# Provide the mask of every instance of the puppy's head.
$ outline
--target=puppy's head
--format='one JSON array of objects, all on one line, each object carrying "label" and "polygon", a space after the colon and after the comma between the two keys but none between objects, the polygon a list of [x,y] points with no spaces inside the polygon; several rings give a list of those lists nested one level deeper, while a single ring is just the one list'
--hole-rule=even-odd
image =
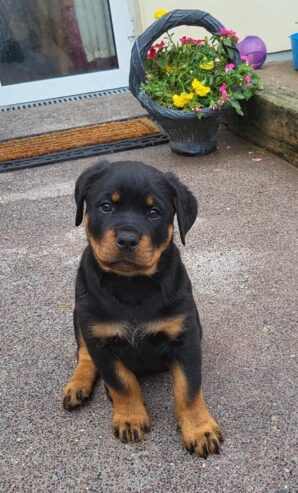
[{"label": "puppy's head", "polygon": [[84,212],[84,202],[86,203],[85,224],[88,238],[94,254],[101,268],[106,271],[128,276],[139,275],[153,275],[157,270],[160,257],[171,244],[173,235],[173,220],[176,212],[182,242],[185,244],[185,235],[194,222],[197,214],[197,202],[191,192],[172,173],[163,173],[153,167],[137,162],[124,161],[114,163],[102,162],[88,169],[78,178],[75,189],[75,198],[77,206],[76,221],[76,226],[82,223]]}]

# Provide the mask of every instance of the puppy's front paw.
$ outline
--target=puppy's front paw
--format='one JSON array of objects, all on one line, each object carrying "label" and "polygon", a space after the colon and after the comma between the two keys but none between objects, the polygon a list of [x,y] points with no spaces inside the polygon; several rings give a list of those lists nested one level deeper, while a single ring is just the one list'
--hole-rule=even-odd
[{"label": "puppy's front paw", "polygon": [[209,454],[220,454],[220,443],[224,441],[222,432],[220,428],[215,421],[211,417],[210,421],[206,421],[198,424],[192,423],[185,423],[181,426],[181,430],[183,438],[184,444],[187,449],[191,454],[196,453],[197,455],[206,459]]},{"label": "puppy's front paw", "polygon": [[121,442],[137,442],[143,440],[145,433],[150,431],[150,420],[148,415],[145,409],[141,409],[134,412],[123,413],[115,412],[113,418],[113,432],[116,437],[120,439]]},{"label": "puppy's front paw", "polygon": [[91,396],[93,388],[93,384],[90,380],[78,379],[71,379],[65,388],[63,392],[62,403],[64,409],[70,410],[75,408],[81,405]]}]

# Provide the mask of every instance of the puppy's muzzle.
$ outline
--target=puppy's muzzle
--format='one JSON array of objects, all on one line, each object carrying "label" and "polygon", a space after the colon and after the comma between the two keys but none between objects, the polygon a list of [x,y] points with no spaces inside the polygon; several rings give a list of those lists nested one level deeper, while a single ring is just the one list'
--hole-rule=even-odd
[{"label": "puppy's muzzle", "polygon": [[119,232],[118,232],[116,236],[116,244],[119,249],[120,250],[124,252],[130,252],[134,251],[137,247],[139,243],[140,239],[140,234],[134,231],[127,230],[123,230]]}]

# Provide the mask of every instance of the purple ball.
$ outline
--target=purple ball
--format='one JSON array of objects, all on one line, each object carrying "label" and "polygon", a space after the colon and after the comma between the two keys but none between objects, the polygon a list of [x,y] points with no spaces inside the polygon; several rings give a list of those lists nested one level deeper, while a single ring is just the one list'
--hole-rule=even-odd
[{"label": "purple ball", "polygon": [[241,56],[248,56],[249,62],[254,65],[256,69],[261,68],[266,59],[267,53],[267,49],[265,44],[262,39],[257,36],[247,36],[239,43],[237,47]]}]

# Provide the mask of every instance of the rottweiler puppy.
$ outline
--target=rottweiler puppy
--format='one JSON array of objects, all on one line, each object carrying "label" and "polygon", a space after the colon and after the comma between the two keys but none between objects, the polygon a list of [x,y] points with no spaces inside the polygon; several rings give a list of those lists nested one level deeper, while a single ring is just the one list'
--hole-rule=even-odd
[{"label": "rottweiler puppy", "polygon": [[144,404],[137,375],[170,369],[172,375],[174,399],[179,426],[187,451],[206,458],[209,453],[219,453],[219,447],[223,437],[220,428],[207,409],[202,392],[201,359],[201,342],[202,330],[192,291],[191,284],[177,248],[173,240],[173,221],[176,213],[182,244],[197,215],[197,202],[192,193],[171,173],[164,173],[140,162],[123,161],[112,163],[104,161],[84,171],[78,179],[75,188],[75,197],[77,208],[75,224],[79,226],[84,218],[88,244],[83,254],[77,275],[75,296],[74,325],[77,347],[77,365],[74,374],[63,391],[63,408],[70,410],[80,405],[90,397],[99,374],[105,383],[107,393],[113,405],[112,427],[115,436],[123,442],[140,441],[150,429],[150,420]]}]

